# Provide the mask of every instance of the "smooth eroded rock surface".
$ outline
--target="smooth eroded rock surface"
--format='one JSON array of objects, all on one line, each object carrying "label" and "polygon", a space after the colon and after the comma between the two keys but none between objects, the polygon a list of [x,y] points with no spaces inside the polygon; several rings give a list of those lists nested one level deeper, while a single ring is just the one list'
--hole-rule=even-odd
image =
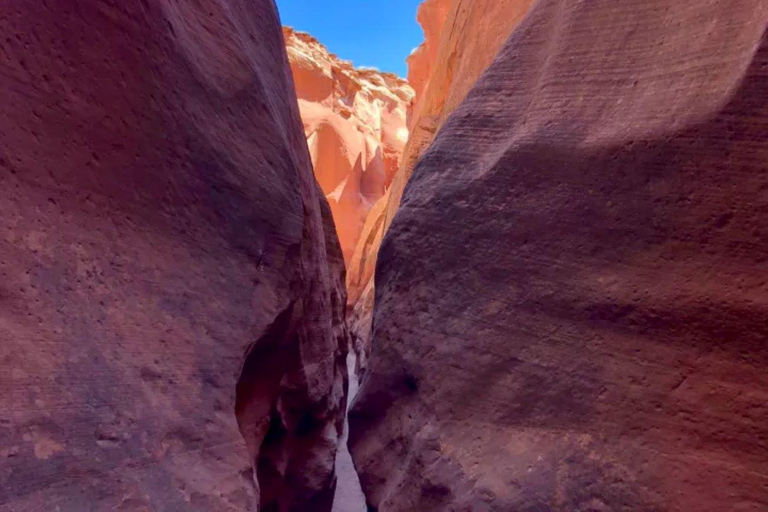
[{"label": "smooth eroded rock surface", "polygon": [[330,204],[345,259],[350,260],[371,206],[384,195],[398,169],[401,156],[409,134],[406,121],[407,111],[413,99],[413,90],[406,81],[390,73],[384,73],[368,68],[355,68],[351,62],[340,59],[309,34],[283,27],[290,65],[296,84],[302,118],[316,177]]},{"label": "smooth eroded rock surface", "polygon": [[445,124],[416,167],[378,257],[372,357],[350,415],[350,446],[370,508],[381,511],[671,511],[704,512],[768,510],[768,219],[768,3],[762,0],[615,0],[610,2],[539,0],[507,41],[496,60]]},{"label": "smooth eroded rock surface", "polygon": [[263,511],[329,511],[334,484],[333,465],[344,414],[346,389],[343,264],[329,209],[313,178],[274,2],[265,1],[8,1],[0,6],[0,340],[0,511],[254,511],[259,493]]}]

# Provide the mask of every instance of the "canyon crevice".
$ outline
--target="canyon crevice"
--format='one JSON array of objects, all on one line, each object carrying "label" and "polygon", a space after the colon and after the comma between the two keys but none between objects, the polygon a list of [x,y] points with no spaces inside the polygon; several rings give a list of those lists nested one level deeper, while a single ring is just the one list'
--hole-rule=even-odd
[{"label": "canyon crevice", "polygon": [[[768,282],[766,278],[768,207],[768,2],[761,0],[716,1],[620,0],[609,2],[538,0],[511,34],[495,59],[446,119],[439,113],[424,122],[438,135],[421,156],[405,188],[395,179],[381,217],[368,225],[389,225],[377,256],[371,359],[350,414],[350,447],[371,511],[679,511],[768,510],[768,383],[764,370],[768,355]],[[460,20],[476,3],[456,1],[446,19]],[[462,30],[446,22],[440,35],[444,42]],[[436,63],[420,102],[427,101],[438,67]],[[353,261],[348,277],[366,275]],[[415,126],[409,146],[421,146]],[[366,280],[349,285],[354,297]],[[408,148],[401,170],[409,168]]]},{"label": "canyon crevice", "polygon": [[[392,74],[368,68],[355,68],[351,62],[340,59],[310,34],[282,27],[299,103],[300,111],[316,177],[330,205],[346,264],[360,267],[360,256],[355,256],[358,246],[365,246],[367,251],[377,252],[379,246],[371,247],[371,241],[360,239],[362,233],[370,231],[366,224],[370,219],[378,218],[399,168],[409,135],[407,119],[414,102],[414,91],[407,81]],[[370,349],[370,313],[372,309],[372,294],[368,294],[357,306],[359,313],[352,316],[350,327],[357,369],[364,368]],[[352,296],[349,304],[350,310],[358,303],[357,296]],[[421,53],[415,52],[412,58],[418,59]]]},{"label": "canyon crevice", "polygon": [[0,511],[345,512],[519,511],[524,512],[765,512],[768,508],[768,53],[768,0],[425,0],[417,10],[425,41],[408,56],[408,80],[342,60],[311,35],[281,25],[274,0],[8,1],[0,11]]}]

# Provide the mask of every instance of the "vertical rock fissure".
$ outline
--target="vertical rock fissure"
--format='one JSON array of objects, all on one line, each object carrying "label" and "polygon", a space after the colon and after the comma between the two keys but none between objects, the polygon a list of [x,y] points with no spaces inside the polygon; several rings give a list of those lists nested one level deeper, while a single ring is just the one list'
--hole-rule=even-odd
[{"label": "vertical rock fissure", "polygon": [[[338,238],[346,269],[355,267],[353,254],[372,206],[385,195],[399,166],[400,158],[408,138],[407,115],[414,93],[407,81],[395,75],[368,68],[358,68],[332,54],[316,38],[285,26],[283,32],[308,147],[318,185],[328,201],[333,222],[329,224]],[[351,457],[346,447],[346,422],[336,461],[336,471],[339,483],[332,509],[336,512],[361,512],[365,510],[365,501]],[[350,342],[350,359],[339,364],[347,366],[350,381],[349,397],[354,396],[357,380],[354,376],[366,359],[359,342]],[[337,305],[334,300],[341,297],[332,296],[333,310],[350,311],[345,293]]]},{"label": "vertical rock fissure", "polygon": [[236,390],[236,402],[235,411],[240,431],[246,443],[255,470],[254,483],[260,491],[260,510],[267,511],[273,504],[278,502],[284,491],[280,468],[280,454],[279,447],[283,441],[285,429],[277,409],[279,385],[288,368],[290,357],[288,347],[296,344],[286,343],[290,334],[294,305],[293,303],[278,315],[264,333],[253,345],[246,356]]},{"label": "vertical rock fissure", "polygon": [[327,411],[331,406],[324,401],[313,403],[308,399],[303,381],[300,332],[307,318],[302,316],[305,305],[299,300],[293,302],[277,316],[247,354],[236,390],[236,415],[241,433],[246,442],[254,471],[253,482],[258,492],[261,512],[302,511],[329,511],[337,488],[334,473],[326,471],[323,453],[330,450],[327,444],[341,435],[341,428]]}]

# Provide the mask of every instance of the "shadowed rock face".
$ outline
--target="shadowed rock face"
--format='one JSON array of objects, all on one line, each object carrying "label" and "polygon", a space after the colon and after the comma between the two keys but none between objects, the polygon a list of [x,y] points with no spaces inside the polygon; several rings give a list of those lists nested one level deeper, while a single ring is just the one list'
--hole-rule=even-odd
[{"label": "shadowed rock face", "polygon": [[0,212],[0,510],[253,511],[260,494],[262,510],[329,511],[334,483],[333,464],[344,412],[346,387],[343,264],[329,209],[313,178],[274,3],[266,0],[197,1],[147,0],[136,1],[7,1],[0,6]]},{"label": "shadowed rock face", "polygon": [[372,358],[350,416],[350,446],[370,507],[382,511],[440,510],[505,511],[762,511],[768,509],[768,380],[764,372],[768,357],[768,235],[768,43],[766,36],[767,3],[759,0],[716,1],[622,0],[607,2],[540,0],[506,43],[498,57],[447,122],[417,166],[378,257]]},{"label": "shadowed rock face", "polygon": [[308,34],[283,27],[289,60],[296,84],[302,118],[316,177],[330,204],[345,260],[350,260],[371,206],[384,195],[398,169],[400,159],[408,137],[406,118],[414,93],[406,81],[393,74],[366,68],[358,68],[332,54],[316,39]]},{"label": "shadowed rock face", "polygon": [[404,188],[410,177],[416,162],[432,141],[437,130],[463,99],[492,60],[511,32],[520,22],[532,3],[528,0],[426,0],[419,6],[418,19],[425,33],[425,41],[408,59],[409,79],[416,91],[416,101],[409,121],[410,137],[404,149],[400,166],[387,192],[372,208],[366,219],[353,254],[348,261],[347,284],[350,304],[353,308],[350,324],[359,361],[364,368],[370,348],[370,329],[374,289],[373,274],[381,241],[399,207]]}]

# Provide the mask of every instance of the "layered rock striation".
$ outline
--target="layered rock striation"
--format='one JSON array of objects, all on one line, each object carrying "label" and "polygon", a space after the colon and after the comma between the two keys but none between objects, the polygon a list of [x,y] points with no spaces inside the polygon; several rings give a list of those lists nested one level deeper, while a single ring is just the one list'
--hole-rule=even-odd
[{"label": "layered rock striation", "polygon": [[135,2],[85,0],[78,2],[4,2],[0,8],[0,105],[0,361],[0,510],[123,511],[176,510],[234,511],[253,510],[329,511],[335,480],[332,468],[345,410],[347,336],[344,318],[343,260],[328,206],[313,177],[274,2],[234,0],[189,2],[150,0]]},{"label": "layered rock striation", "polygon": [[371,511],[451,510],[678,511],[768,510],[768,378],[768,282],[766,272],[768,209],[768,5],[765,1],[621,0],[606,2],[539,0],[506,42],[497,58],[446,122],[417,165],[380,251],[377,265],[372,358],[350,415],[350,446]]},{"label": "layered rock striation", "polygon": [[413,90],[406,81],[393,74],[366,68],[355,68],[350,61],[341,60],[311,35],[284,26],[283,31],[291,68],[294,77],[305,132],[317,180],[330,204],[345,259],[350,261],[370,208],[380,199],[391,184],[398,167],[409,133],[407,126],[407,112],[413,100]]}]

